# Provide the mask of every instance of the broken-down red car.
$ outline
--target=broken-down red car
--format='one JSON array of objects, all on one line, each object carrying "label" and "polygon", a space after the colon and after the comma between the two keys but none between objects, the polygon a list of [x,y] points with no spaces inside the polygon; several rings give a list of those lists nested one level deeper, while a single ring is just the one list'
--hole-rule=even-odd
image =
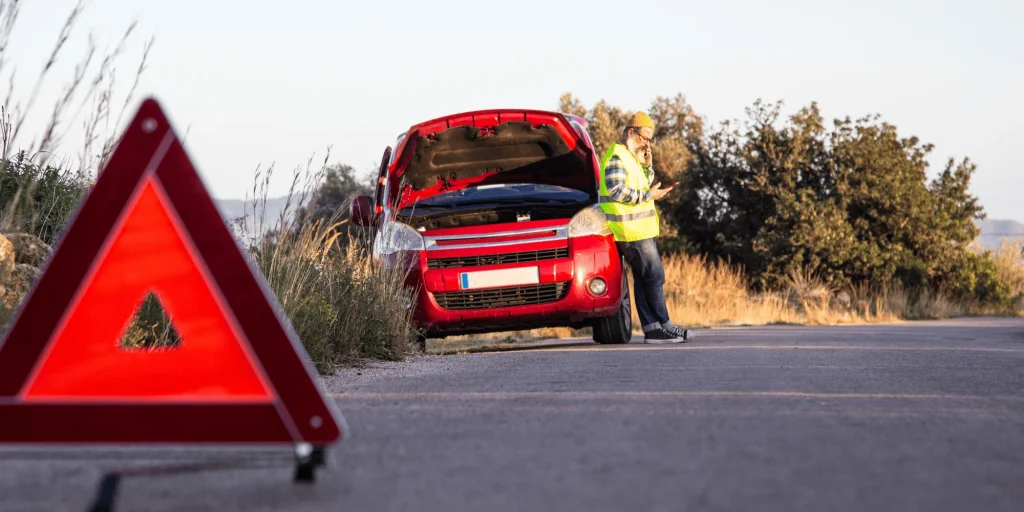
[{"label": "broken-down red car", "polygon": [[408,285],[417,290],[413,318],[422,338],[546,327],[593,327],[596,343],[628,343],[631,336],[631,309],[624,265],[598,204],[600,164],[582,118],[556,112],[508,109],[461,113],[419,123],[400,135],[395,148],[387,147],[381,164],[374,196],[358,196],[351,205],[351,221],[374,229],[372,252],[386,264],[408,267]]}]

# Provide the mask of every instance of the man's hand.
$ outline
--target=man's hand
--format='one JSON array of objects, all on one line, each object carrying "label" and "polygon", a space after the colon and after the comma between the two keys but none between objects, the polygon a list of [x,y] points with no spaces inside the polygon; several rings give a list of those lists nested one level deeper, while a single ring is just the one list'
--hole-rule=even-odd
[{"label": "man's hand", "polygon": [[661,182],[657,182],[651,189],[651,199],[656,201],[661,199],[670,192],[673,188],[663,189],[661,187]]}]

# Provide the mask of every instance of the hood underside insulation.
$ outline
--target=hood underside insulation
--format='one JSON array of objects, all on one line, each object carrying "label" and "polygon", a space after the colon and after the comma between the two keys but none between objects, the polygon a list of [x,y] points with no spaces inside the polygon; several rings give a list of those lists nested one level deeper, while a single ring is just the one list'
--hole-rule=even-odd
[{"label": "hood underside insulation", "polygon": [[416,190],[423,190],[442,183],[456,181],[488,174],[503,173],[516,170],[531,174],[537,172],[550,173],[554,181],[561,181],[580,171],[582,164],[556,129],[549,125],[534,126],[527,122],[507,122],[496,126],[491,130],[484,130],[471,126],[459,126],[419,139],[415,152],[400,179]]}]

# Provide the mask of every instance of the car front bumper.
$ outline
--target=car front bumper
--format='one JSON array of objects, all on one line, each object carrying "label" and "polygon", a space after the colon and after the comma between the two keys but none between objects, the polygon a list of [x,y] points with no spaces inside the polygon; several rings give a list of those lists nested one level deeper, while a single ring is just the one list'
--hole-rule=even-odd
[{"label": "car front bumper", "polygon": [[[579,326],[590,319],[612,315],[617,311],[622,295],[621,263],[612,237],[594,235],[553,242],[526,244],[487,250],[466,251],[450,250],[421,253],[417,267],[411,271],[407,283],[419,290],[413,317],[418,328],[432,337],[477,332],[527,329],[540,327]],[[499,286],[464,290],[465,280],[462,273],[509,269],[529,269],[532,273],[532,267],[536,267],[539,282],[515,286]],[[510,256],[528,255],[538,258],[538,254],[553,258],[514,263],[478,264],[497,260],[496,255]],[[604,293],[596,295],[589,290],[590,281],[596,278],[603,279],[606,284]],[[457,261],[458,266],[437,267],[440,260]]]}]

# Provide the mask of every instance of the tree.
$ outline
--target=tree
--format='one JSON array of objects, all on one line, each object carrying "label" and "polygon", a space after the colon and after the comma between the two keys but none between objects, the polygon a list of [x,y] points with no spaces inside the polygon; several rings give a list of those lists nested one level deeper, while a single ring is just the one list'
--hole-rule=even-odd
[{"label": "tree", "polygon": [[927,177],[927,157],[933,147],[914,137],[900,137],[896,128],[875,116],[834,121],[832,131],[827,131],[816,103],[800,110],[780,126],[780,105],[757,102],[747,110],[748,119],[740,130],[726,123],[706,137],[689,139],[693,162],[687,177],[687,194],[675,216],[681,232],[704,253],[743,264],[757,288],[774,289],[784,285],[792,271],[811,272],[838,288],[864,284],[878,290],[898,283],[914,289],[946,287],[963,278],[964,269],[982,269],[970,263],[967,245],[978,234],[972,220],[983,217],[983,210],[968,190],[974,166],[967,160],[954,167],[952,159],[943,173],[929,184]]},{"label": "tree", "polygon": [[373,194],[373,189],[369,183],[360,182],[355,176],[356,170],[350,165],[338,163],[327,168],[323,182],[317,189],[312,199],[309,215],[312,220],[329,221],[333,219],[336,222],[347,220],[349,216],[348,207],[355,196]]},{"label": "tree", "polygon": [[765,104],[759,101],[747,109],[748,119],[743,131],[727,123],[704,138],[691,137],[688,141],[693,160],[675,219],[682,234],[692,241],[699,250],[716,258],[743,265],[757,288],[779,288],[794,271],[812,273],[835,285],[849,284],[841,268],[853,241],[841,205],[831,193],[836,188],[829,172],[823,123],[817,106],[813,104],[792,116],[788,127],[776,128],[781,104]]},{"label": "tree", "polygon": [[[347,246],[351,236],[360,234],[359,227],[350,222],[349,208],[355,196],[373,194],[373,188],[369,183],[360,182],[353,167],[347,164],[337,163],[323,169],[323,180],[313,191],[308,201],[303,201],[309,206],[301,206],[296,209],[295,218],[297,222],[291,223],[291,230],[295,236],[307,225],[319,222],[339,234],[334,240],[340,249]],[[278,235],[275,231],[270,231],[265,234],[272,240]]]}]

